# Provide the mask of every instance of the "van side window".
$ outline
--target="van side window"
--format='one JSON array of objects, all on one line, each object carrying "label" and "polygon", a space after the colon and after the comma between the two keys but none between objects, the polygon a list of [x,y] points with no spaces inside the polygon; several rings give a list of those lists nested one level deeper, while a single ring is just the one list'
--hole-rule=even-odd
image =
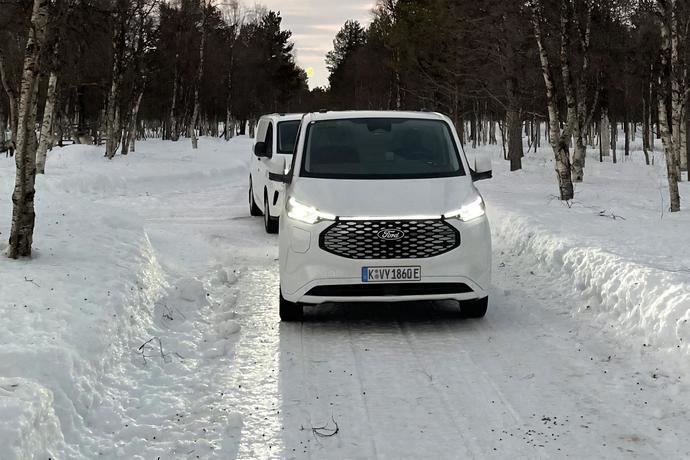
[{"label": "van side window", "polygon": [[265,141],[266,147],[266,151],[269,155],[273,153],[273,127],[272,123],[269,123],[266,134]]}]

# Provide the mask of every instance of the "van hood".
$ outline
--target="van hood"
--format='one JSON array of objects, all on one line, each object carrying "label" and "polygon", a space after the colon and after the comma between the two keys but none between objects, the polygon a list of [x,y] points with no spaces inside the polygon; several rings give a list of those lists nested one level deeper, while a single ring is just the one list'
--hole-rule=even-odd
[{"label": "van hood", "polygon": [[314,207],[321,211],[341,217],[371,217],[438,216],[457,209],[469,202],[479,194],[469,176],[457,177],[428,179],[382,180],[359,180],[300,178],[292,186],[289,195],[302,203]]}]

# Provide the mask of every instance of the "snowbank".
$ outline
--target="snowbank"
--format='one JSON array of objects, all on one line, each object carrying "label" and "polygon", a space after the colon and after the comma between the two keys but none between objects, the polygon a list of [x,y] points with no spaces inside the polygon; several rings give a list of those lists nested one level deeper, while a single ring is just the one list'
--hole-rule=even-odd
[{"label": "snowbank", "polygon": [[0,442],[3,458],[12,459],[49,458],[55,455],[49,449],[63,442],[58,420],[53,407],[53,396],[51,391],[31,381],[20,378],[10,379],[0,378],[0,420],[12,422],[10,423],[0,423]]},{"label": "snowbank", "polygon": [[[187,424],[191,404],[208,404],[202,397],[212,385],[202,370],[205,359],[230,360],[239,327],[233,319],[232,303],[210,299],[205,281],[178,274],[161,265],[158,252],[148,235],[141,209],[130,205],[140,198],[156,204],[158,193],[186,193],[185,186],[229,180],[229,175],[245,175],[247,140],[238,139],[230,151],[227,142],[203,138],[199,152],[192,152],[187,142],[163,143],[154,140],[138,143],[139,152],[109,161],[102,157],[102,147],[72,146],[50,152],[45,176],[37,178],[37,218],[33,260],[12,261],[0,256],[0,421],[0,458],[6,460],[37,458],[132,458],[143,453],[169,458],[194,444],[197,454],[206,457],[224,442],[226,427],[205,435],[194,417]],[[4,242],[9,231],[14,165],[9,161],[0,163],[0,237]],[[219,426],[237,426],[236,416],[228,412],[213,415]],[[231,275],[215,272],[210,275],[231,285]]]},{"label": "snowbank", "polygon": [[668,193],[664,165],[648,166],[642,165],[642,152],[636,151],[628,158],[623,157],[620,164],[598,163],[595,151],[588,160],[584,183],[576,185],[576,196],[569,207],[556,199],[557,189],[550,149],[542,148],[537,154],[531,153],[524,160],[524,171],[509,173],[495,148],[489,151],[495,158],[495,180],[478,184],[487,201],[497,253],[506,251],[518,256],[525,283],[533,283],[529,275],[535,271],[545,274],[549,281],[544,288],[578,300],[572,309],[580,315],[593,315],[603,328],[614,331],[641,348],[671,354],[680,360],[690,355],[690,265],[690,188],[686,182],[680,185],[685,210],[676,214],[667,213]]},{"label": "snowbank", "polygon": [[[247,241],[247,234],[258,229],[246,218],[246,179],[250,142],[244,138],[226,142],[202,138],[200,151],[192,152],[188,143],[141,142],[136,153],[109,161],[102,157],[102,148],[78,146],[54,150],[49,156],[46,176],[38,179],[35,257],[29,261],[11,261],[0,257],[0,458],[9,460],[31,458],[232,458],[244,419],[230,409],[228,387],[235,383],[220,370],[236,365],[234,354],[243,318],[236,315],[238,273],[226,269],[242,254],[259,252],[272,261],[276,254],[271,239]],[[518,281],[535,301],[573,299],[572,313],[619,334],[636,347],[687,360],[690,310],[690,186],[680,185],[686,210],[674,215],[668,214],[663,165],[643,166],[640,151],[616,165],[589,160],[584,184],[579,185],[570,207],[558,202],[551,155],[547,147],[525,158],[525,170],[511,174],[494,147],[495,179],[478,184],[486,199],[494,233],[495,253],[499,271],[505,253],[523,276]],[[0,247],[7,240],[14,169],[11,161],[0,162]]]}]

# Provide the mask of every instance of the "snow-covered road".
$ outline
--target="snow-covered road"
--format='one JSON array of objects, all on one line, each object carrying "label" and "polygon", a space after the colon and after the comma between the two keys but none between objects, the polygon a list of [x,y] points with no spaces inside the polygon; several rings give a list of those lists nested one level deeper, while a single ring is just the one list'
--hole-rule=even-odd
[{"label": "snow-covered road", "polygon": [[[497,242],[490,312],[484,320],[462,320],[454,303],[415,303],[403,305],[337,305],[308,310],[303,324],[280,324],[277,314],[277,238],[263,234],[261,218],[247,218],[245,178],[240,174],[224,185],[163,197],[158,209],[176,209],[174,217],[157,216],[151,208],[147,228],[155,248],[159,228],[179,240],[182,225],[185,245],[163,244],[159,252],[184,263],[198,277],[208,253],[227,260],[227,269],[239,269],[235,309],[241,328],[232,368],[216,370],[230,385],[225,391],[243,422],[237,458],[359,458],[364,459],[590,457],[680,458],[690,456],[690,443],[686,440],[687,409],[678,398],[687,402],[688,388],[674,376],[657,370],[654,361],[628,352],[623,344],[601,334],[598,325],[572,318],[572,299],[563,298],[545,275],[535,271],[525,273],[519,256]],[[215,293],[211,284],[211,295],[223,296],[224,285]]]},{"label": "snow-covered road", "polygon": [[[575,314],[582,300],[571,297],[538,263],[529,269],[530,256],[500,240],[495,241],[494,278],[489,312],[483,320],[463,320],[455,303],[336,305],[308,309],[303,324],[280,324],[278,316],[277,238],[264,234],[261,219],[247,217],[245,140],[238,139],[228,165],[200,175],[201,164],[149,168],[141,180],[83,182],[66,178],[60,183],[91,197],[98,208],[126,210],[139,217],[104,221],[116,233],[139,219],[146,236],[147,263],[141,279],[159,286],[158,294],[148,293],[123,311],[142,310],[129,327],[118,326],[119,346],[101,352],[111,355],[101,364],[98,357],[84,357],[86,363],[98,361],[92,381],[80,387],[97,395],[74,398],[62,394],[69,381],[0,364],[0,415],[5,394],[2,377],[29,376],[55,394],[55,408],[34,416],[38,427],[47,420],[59,424],[52,434],[21,448],[30,453],[50,452],[57,458],[101,458],[384,459],[531,458],[689,458],[690,394],[686,374],[626,339],[602,326],[595,315]],[[39,233],[39,265],[50,260]],[[137,351],[137,347],[154,335],[162,344]],[[44,285],[47,281],[25,265],[26,272]],[[52,355],[36,351],[37,361],[48,362]],[[24,458],[16,450],[1,458]]]},{"label": "snow-covered road", "polygon": [[[660,375],[650,362],[641,362],[616,343],[597,336],[596,328],[572,320],[568,304],[553,293],[539,293],[539,274],[533,275],[535,290],[524,291],[517,287],[517,274],[511,271],[512,258],[501,257],[489,315],[483,321],[460,320],[455,304],[332,306],[312,313],[304,324],[279,324],[276,313],[276,265],[249,261],[237,307],[245,335],[238,342],[238,388],[233,389],[245,415],[240,458],[472,458],[549,458],[570,456],[577,458],[681,458],[690,455],[689,445],[683,427],[687,426],[687,406],[677,404],[680,391],[687,402],[687,389],[676,381],[677,375]],[[335,427],[336,422],[340,432],[328,439],[317,435]],[[259,293],[253,287],[264,286]]]}]

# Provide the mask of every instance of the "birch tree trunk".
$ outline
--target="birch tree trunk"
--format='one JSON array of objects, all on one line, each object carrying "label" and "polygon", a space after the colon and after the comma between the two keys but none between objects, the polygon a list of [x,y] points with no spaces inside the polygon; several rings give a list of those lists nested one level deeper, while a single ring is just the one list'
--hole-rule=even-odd
[{"label": "birch tree trunk", "polygon": [[119,134],[120,130],[119,89],[119,83],[114,79],[111,86],[106,118],[106,134],[107,138],[106,143],[106,152],[105,156],[109,159],[112,159],[115,155],[119,146],[120,138]]},{"label": "birch tree trunk", "polygon": [[645,158],[646,165],[650,165],[649,146],[649,113],[648,104],[646,96],[642,99],[643,106],[642,111],[643,120],[642,129],[643,151]]},{"label": "birch tree trunk", "polygon": [[127,155],[129,152],[129,148],[130,136],[131,132],[130,130],[132,123],[131,117],[132,111],[130,108],[129,112],[121,117],[121,139],[120,143],[121,147],[121,155]]},{"label": "birch tree trunk", "polygon": [[630,124],[627,118],[627,112],[623,123],[624,127],[624,156],[627,157],[630,155]]},{"label": "birch tree trunk", "polygon": [[179,54],[176,54],[175,61],[175,66],[173,80],[173,85],[171,106],[169,120],[169,124],[170,128],[169,136],[170,140],[175,141],[179,140],[179,129],[177,123],[176,113],[176,109],[178,94],[178,88],[179,70],[178,68]]},{"label": "birch tree trunk", "polygon": [[106,111],[106,129],[107,135],[105,156],[109,159],[114,158],[120,143],[121,134],[120,115],[120,92],[122,75],[122,61],[124,50],[124,34],[123,25],[125,9],[122,5],[122,1],[118,3],[114,17],[114,28],[112,40],[112,51],[113,55],[112,70],[112,77]]},{"label": "birch tree trunk", "polygon": [[[680,123],[680,136],[679,155],[680,167],[681,171],[688,171],[688,154],[687,156],[688,149],[687,138],[688,140],[687,125],[687,113],[683,113],[683,118]],[[690,176],[688,179],[690,180]]]},{"label": "birch tree trunk", "polygon": [[617,149],[618,129],[617,120],[612,119],[610,123],[611,148],[612,156],[612,160],[615,165],[617,162]]},{"label": "birch tree trunk", "polygon": [[44,174],[47,155],[48,145],[52,136],[52,130],[54,110],[56,99],[56,92],[58,76],[56,70],[52,70],[50,74],[42,123],[39,141],[36,156],[36,172],[39,174]]},{"label": "birch tree trunk", "polygon": [[13,204],[12,222],[10,237],[9,257],[15,259],[19,257],[27,257],[31,256],[35,218],[34,202],[36,165],[35,164],[35,135],[34,131],[37,99],[36,97],[39,77],[39,59],[44,42],[48,20],[50,0],[34,0],[31,18],[31,25],[26,45],[21,85],[20,98],[18,110],[16,168],[15,186],[12,198]]},{"label": "birch tree trunk", "polygon": [[510,172],[522,169],[522,158],[524,155],[522,141],[521,119],[520,112],[512,110],[507,112],[506,121],[506,129],[508,136],[508,150],[507,154],[510,161]]},{"label": "birch tree trunk", "polygon": [[[573,182],[582,182],[584,179],[584,170],[586,162],[586,156],[587,144],[583,138],[585,129],[591,123],[591,119],[598,100],[598,88],[590,111],[588,110],[587,97],[587,90],[586,79],[588,75],[590,64],[590,53],[591,31],[593,12],[593,4],[590,0],[585,3],[586,13],[585,26],[580,38],[580,43],[583,59],[582,66],[577,87],[577,94],[576,109],[573,134],[575,138],[575,145],[573,157]],[[573,18],[569,14],[568,19]],[[570,65],[569,59],[566,64]],[[568,34],[567,29],[564,33]],[[572,86],[570,90],[572,94]]]},{"label": "birch tree trunk", "polygon": [[608,108],[603,108],[600,123],[600,130],[601,156],[606,157],[610,156],[611,137],[610,132],[610,123],[608,115]]},{"label": "birch tree trunk", "polygon": [[4,146],[6,139],[7,120],[6,115],[2,107],[0,105],[0,146]]},{"label": "birch tree trunk", "polygon": [[686,113],[685,131],[686,137],[685,136],[686,143],[686,149],[684,153],[686,158],[686,170],[688,173],[688,179],[690,182],[690,116]]},{"label": "birch tree trunk", "polygon": [[[666,7],[670,6],[671,22],[671,123],[671,133],[673,137],[673,162],[676,169],[676,177],[679,182],[681,179],[681,148],[683,143],[682,136],[684,131],[682,127],[684,120],[686,86],[685,77],[687,72],[681,58],[681,44],[685,42],[687,37],[681,37],[680,22],[679,16],[681,8],[679,4],[678,0],[671,0]],[[687,36],[687,28],[685,32]]]},{"label": "birch tree trunk", "polygon": [[202,0],[203,16],[201,27],[201,37],[199,49],[199,66],[194,89],[194,100],[193,113],[190,125],[190,130],[192,146],[193,149],[198,149],[198,139],[196,133],[196,127],[198,120],[200,107],[199,98],[199,94],[203,73],[205,52],[204,52],[207,32],[206,29],[206,22],[207,10],[205,0]]},{"label": "birch tree trunk", "polygon": [[[680,212],[680,197],[678,185],[680,173],[680,123],[682,119],[681,88],[681,74],[678,44],[678,33],[676,7],[676,0],[665,1],[657,0],[658,11],[660,18],[661,41],[662,45],[661,53],[662,69],[659,79],[658,115],[660,132],[664,146],[670,197],[670,212]],[[671,119],[667,116],[671,113]]]},{"label": "birch tree trunk", "polygon": [[227,89],[228,93],[226,104],[225,134],[225,140],[228,141],[234,136],[234,125],[232,117],[233,103],[232,97],[233,85],[233,71],[234,57],[234,53],[231,49],[231,55],[228,76],[228,85]]},{"label": "birch tree trunk", "polygon": [[522,158],[524,155],[522,140],[522,122],[517,93],[517,87],[518,83],[516,78],[511,77],[506,80],[506,89],[508,105],[506,115],[506,131],[508,139],[508,144],[507,155],[510,161],[510,171],[516,171],[522,169]]},{"label": "birch tree trunk", "polygon": [[18,122],[17,113],[17,103],[15,91],[9,79],[7,71],[7,64],[1,49],[0,51],[0,80],[6,93],[9,103],[9,124],[11,132],[11,138],[15,143],[17,140],[17,126]]},{"label": "birch tree trunk", "polygon": [[131,115],[129,135],[130,135],[129,142],[129,152],[135,152],[136,147],[135,147],[137,135],[138,118],[138,114],[140,109],[141,103],[143,97],[144,91],[142,90],[139,94],[135,102]]},{"label": "birch tree trunk", "polygon": [[533,0],[530,4],[532,11],[532,20],[536,39],[538,47],[542,73],[545,84],[549,119],[549,139],[555,158],[555,168],[559,185],[560,199],[566,201],[573,199],[574,195],[568,144],[571,132],[568,123],[561,131],[559,116],[556,88],[552,74],[551,67],[547,51],[545,47],[541,27],[541,16],[537,5]]}]

